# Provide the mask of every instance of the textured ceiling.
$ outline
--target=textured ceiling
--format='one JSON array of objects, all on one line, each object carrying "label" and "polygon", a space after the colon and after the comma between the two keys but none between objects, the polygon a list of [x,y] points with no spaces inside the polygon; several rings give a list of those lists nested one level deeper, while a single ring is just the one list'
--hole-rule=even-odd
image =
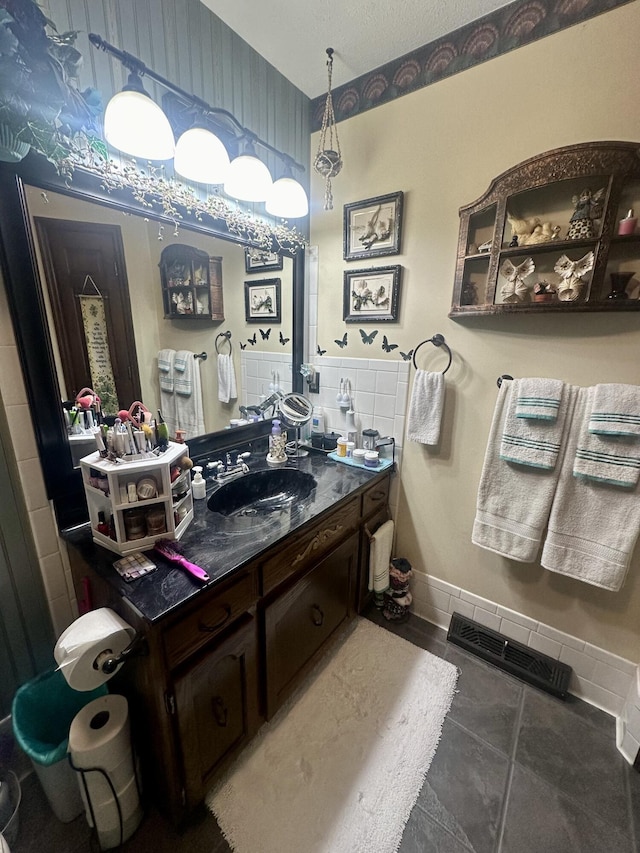
[{"label": "textured ceiling", "polygon": [[508,4],[509,0],[387,0],[364,0],[358,3],[353,0],[200,0],[295,85],[310,97],[316,97],[326,91],[327,79],[325,49],[334,47],[333,86],[339,86],[487,14]]}]

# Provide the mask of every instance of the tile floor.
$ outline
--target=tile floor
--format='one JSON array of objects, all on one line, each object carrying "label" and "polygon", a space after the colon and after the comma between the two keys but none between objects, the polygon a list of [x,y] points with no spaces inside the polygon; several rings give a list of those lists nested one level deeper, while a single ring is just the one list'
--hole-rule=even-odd
[{"label": "tile floor", "polygon": [[[615,748],[615,719],[573,697],[565,703],[526,685],[446,642],[445,632],[414,616],[402,626],[389,625],[375,609],[368,616],[414,643],[454,663],[461,670],[457,693],[443,730],[441,742],[404,834],[399,853],[640,853],[640,775],[627,764]],[[91,836],[83,815],[70,824],[61,824],[50,810],[35,775],[24,778],[19,835],[11,853],[93,853],[99,849],[95,837]],[[149,810],[142,825],[122,850],[128,853],[228,853],[229,849],[212,816],[202,807],[182,834],[176,833],[154,809]]]}]

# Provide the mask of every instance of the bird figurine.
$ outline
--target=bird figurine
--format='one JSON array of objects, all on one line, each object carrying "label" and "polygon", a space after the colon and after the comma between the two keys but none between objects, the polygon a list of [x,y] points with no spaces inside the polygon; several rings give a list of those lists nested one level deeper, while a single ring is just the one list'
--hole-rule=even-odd
[{"label": "bird figurine", "polygon": [[503,302],[508,303],[524,302],[528,294],[528,287],[525,282],[524,279],[533,273],[535,269],[535,265],[533,259],[529,257],[516,267],[508,258],[504,261],[500,269],[500,273],[506,281],[501,288],[501,293]]},{"label": "bird figurine", "polygon": [[564,254],[559,258],[554,267],[555,272],[560,276],[561,281],[557,289],[558,299],[562,301],[576,301],[579,297],[585,284],[581,279],[594,267],[594,252],[590,251],[577,261],[573,261]]}]

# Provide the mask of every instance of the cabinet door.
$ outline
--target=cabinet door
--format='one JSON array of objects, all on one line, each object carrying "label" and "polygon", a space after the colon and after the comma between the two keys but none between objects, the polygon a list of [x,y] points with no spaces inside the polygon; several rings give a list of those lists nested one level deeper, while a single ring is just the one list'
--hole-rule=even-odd
[{"label": "cabinet door", "polygon": [[350,599],[357,569],[358,537],[357,532],[325,557],[293,586],[265,609],[267,700],[267,718],[271,717],[296,685],[324,644],[334,632],[351,614]]},{"label": "cabinet door", "polygon": [[215,773],[241,749],[259,727],[256,660],[257,641],[255,619],[250,617],[250,621],[211,651],[200,656],[198,660],[175,684],[176,714],[183,755],[185,780],[186,808],[191,809],[201,801]]}]

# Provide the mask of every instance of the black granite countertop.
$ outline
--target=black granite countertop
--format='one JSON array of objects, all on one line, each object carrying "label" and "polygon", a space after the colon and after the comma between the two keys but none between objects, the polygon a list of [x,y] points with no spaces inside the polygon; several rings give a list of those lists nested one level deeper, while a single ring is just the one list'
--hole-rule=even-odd
[{"label": "black granite countertop", "polygon": [[[312,475],[317,484],[306,498],[294,502],[289,508],[260,517],[228,518],[207,509],[207,501],[212,489],[207,491],[207,499],[194,501],[194,519],[178,544],[186,558],[204,569],[210,576],[210,581],[204,584],[164,559],[154,550],[146,552],[158,567],[155,572],[128,583],[123,581],[112,566],[118,555],[93,542],[90,525],[86,524],[63,532],[64,539],[78,550],[83,559],[145,618],[155,623],[209,588],[218,584],[275,544],[386,473],[348,466],[328,459],[324,453],[311,453],[298,461],[299,469]],[[268,466],[261,460],[251,461],[251,470],[260,470]]]}]

